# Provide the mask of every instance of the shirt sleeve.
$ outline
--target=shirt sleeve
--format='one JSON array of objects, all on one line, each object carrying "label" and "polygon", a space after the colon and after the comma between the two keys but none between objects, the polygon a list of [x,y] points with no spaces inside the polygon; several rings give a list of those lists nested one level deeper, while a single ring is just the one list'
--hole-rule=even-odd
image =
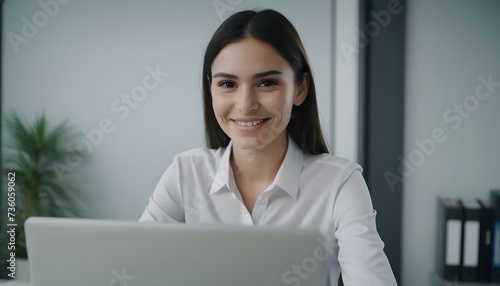
[{"label": "shirt sleeve", "polygon": [[178,158],[174,156],[174,161],[167,169],[162,176],[149,200],[149,201],[142,215],[139,220],[139,222],[162,222],[181,223],[185,221],[182,199],[181,186],[181,175]]},{"label": "shirt sleeve", "polygon": [[335,236],[338,242],[339,249],[338,260],[341,268],[342,278],[345,286],[369,285],[373,286],[380,285],[397,285],[395,278],[388,260],[383,250],[384,244],[377,231],[375,218],[377,213],[373,208],[368,189],[359,169],[354,169],[340,188],[335,203],[333,217],[335,228]]}]

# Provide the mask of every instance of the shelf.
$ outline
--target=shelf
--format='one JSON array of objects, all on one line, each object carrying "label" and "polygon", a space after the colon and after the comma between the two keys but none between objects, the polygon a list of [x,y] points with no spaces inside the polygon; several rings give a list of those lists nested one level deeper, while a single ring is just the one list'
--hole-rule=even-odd
[{"label": "shelf", "polygon": [[452,281],[448,281],[443,279],[436,273],[432,273],[432,277],[433,285],[436,286],[500,286],[500,283],[482,282],[470,282]]}]

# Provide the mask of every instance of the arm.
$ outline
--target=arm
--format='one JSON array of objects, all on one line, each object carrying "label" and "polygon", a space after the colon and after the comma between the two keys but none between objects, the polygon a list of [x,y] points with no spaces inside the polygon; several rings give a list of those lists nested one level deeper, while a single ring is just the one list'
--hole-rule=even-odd
[{"label": "arm", "polygon": [[149,201],[139,221],[142,222],[175,222],[180,223],[185,221],[180,182],[181,178],[177,157],[175,157],[173,162],[167,169],[162,176],[149,200]]},{"label": "arm", "polygon": [[377,231],[375,222],[376,212],[373,208],[370,196],[365,182],[359,170],[354,170],[340,188],[335,203],[333,218],[335,226],[335,236],[338,241],[339,249],[338,259],[341,267],[343,281],[345,286],[358,285],[397,285],[388,260],[383,250],[384,245]]}]

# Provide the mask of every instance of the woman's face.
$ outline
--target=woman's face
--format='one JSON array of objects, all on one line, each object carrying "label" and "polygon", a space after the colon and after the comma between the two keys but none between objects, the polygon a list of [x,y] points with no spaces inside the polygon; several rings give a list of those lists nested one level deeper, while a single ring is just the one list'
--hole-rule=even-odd
[{"label": "woman's face", "polygon": [[295,83],[293,71],[288,62],[277,53],[270,44],[252,38],[245,39],[229,44],[222,49],[216,57],[212,65],[212,81],[211,86],[212,100],[215,116],[222,129],[232,140],[235,148],[251,150],[258,150],[272,144],[286,144],[286,127],[290,121],[292,105],[300,105],[304,100],[307,94],[308,76],[299,84]]}]

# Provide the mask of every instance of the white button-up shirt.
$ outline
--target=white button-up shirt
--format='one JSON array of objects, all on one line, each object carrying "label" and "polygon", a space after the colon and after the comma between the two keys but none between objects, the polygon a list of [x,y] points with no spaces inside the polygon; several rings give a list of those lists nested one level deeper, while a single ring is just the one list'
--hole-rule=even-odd
[{"label": "white button-up shirt", "polygon": [[340,271],[345,285],[397,285],[388,261],[383,251],[384,244],[377,233],[375,219],[376,213],[373,209],[371,199],[359,165],[348,160],[327,154],[315,155],[305,155],[289,137],[287,152],[273,183],[258,196],[251,214],[247,210],[235,183],[230,162],[231,143],[225,148],[220,148],[216,150],[203,148],[186,151],[175,156],[173,162],[163,174],[148,203],[140,221],[218,224],[279,226],[312,229],[318,231],[323,237],[323,244],[330,256],[330,284],[336,286]]}]

